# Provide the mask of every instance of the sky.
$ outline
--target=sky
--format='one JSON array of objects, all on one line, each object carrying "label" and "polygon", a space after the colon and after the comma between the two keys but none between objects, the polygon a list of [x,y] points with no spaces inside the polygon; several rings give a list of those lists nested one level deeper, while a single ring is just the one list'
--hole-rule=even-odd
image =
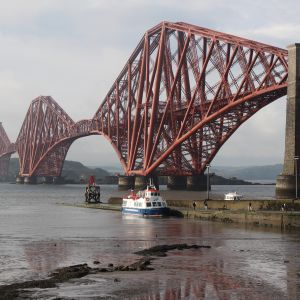
[{"label": "sky", "polygon": [[[300,2],[293,0],[278,1],[236,0],[99,0],[0,0],[0,119],[12,143],[16,140],[30,102],[39,95],[51,95],[68,114],[75,121],[92,117],[96,111],[134,49],[147,30],[164,20],[174,22],[181,21],[247,38],[283,48],[290,44],[300,41],[300,23],[299,18]],[[260,111],[240,127],[221,149],[211,165],[234,166],[249,166],[281,163],[283,161],[284,143],[286,98],[283,97]],[[68,152],[67,159],[79,161],[90,166],[119,166],[118,158],[107,141],[102,136],[91,136],[75,141]]]}]

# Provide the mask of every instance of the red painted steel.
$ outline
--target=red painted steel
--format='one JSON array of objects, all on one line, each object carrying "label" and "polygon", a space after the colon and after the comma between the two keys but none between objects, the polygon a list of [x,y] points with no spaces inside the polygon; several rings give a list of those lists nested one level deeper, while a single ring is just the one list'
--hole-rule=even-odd
[{"label": "red painted steel", "polygon": [[287,91],[288,62],[286,50],[230,35],[184,23],[175,23],[163,22],[146,32],[126,64],[92,119],[75,123],[51,97],[39,97],[31,103],[16,143],[21,165],[20,174],[24,176],[60,176],[64,159],[70,146],[75,139],[92,134],[100,134],[108,139],[116,151],[126,174],[148,175],[154,173],[162,175],[190,175],[202,173],[228,138],[237,130],[239,126],[264,106],[285,95]]},{"label": "red painted steel", "polygon": [[287,88],[287,51],[260,43],[184,23],[175,23],[163,22],[147,32],[136,48],[93,118],[97,120],[99,132],[105,133],[113,142],[121,156],[126,174],[147,175],[154,172],[163,175],[189,175],[202,173],[224,143],[241,124],[264,106],[286,94]]},{"label": "red painted steel", "polygon": [[9,163],[11,155],[11,154],[15,152],[15,145],[11,143],[3,127],[1,121],[0,124],[0,177],[6,176],[8,175],[9,167]]},{"label": "red painted steel", "polygon": [[50,96],[41,96],[32,101],[22,126],[16,142],[18,152],[20,160],[20,176],[60,176],[65,158],[71,144],[78,138],[84,136],[93,134],[91,128],[92,120],[85,120],[75,123],[59,105]]}]

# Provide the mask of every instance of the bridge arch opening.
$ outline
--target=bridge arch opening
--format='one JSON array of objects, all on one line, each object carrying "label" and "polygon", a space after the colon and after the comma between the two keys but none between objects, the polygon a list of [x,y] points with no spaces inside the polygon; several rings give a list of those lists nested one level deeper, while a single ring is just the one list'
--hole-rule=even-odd
[{"label": "bridge arch opening", "polygon": [[111,174],[119,173],[123,172],[122,166],[119,159],[117,154],[113,147],[105,137],[100,135],[92,135],[90,136],[82,137],[75,140],[71,145],[67,153],[65,160],[70,161],[74,161],[79,162],[86,166],[90,168],[100,168],[106,171]]},{"label": "bridge arch opening", "polygon": [[239,127],[235,133],[228,139],[220,149],[212,162],[212,166],[237,167],[261,165],[274,165],[281,162],[284,151],[285,127],[286,96],[285,96],[269,104],[261,109]]}]

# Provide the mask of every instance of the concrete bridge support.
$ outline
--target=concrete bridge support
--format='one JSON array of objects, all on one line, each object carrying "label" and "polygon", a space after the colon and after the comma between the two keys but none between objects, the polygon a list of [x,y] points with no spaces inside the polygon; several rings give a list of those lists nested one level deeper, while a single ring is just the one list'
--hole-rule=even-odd
[{"label": "concrete bridge support", "polygon": [[53,177],[53,178],[52,181],[53,179],[53,184],[64,184],[65,182],[65,178],[61,176],[55,176],[57,177]]},{"label": "concrete bridge support", "polygon": [[144,189],[146,188],[148,183],[150,183],[150,179],[151,177],[152,182],[158,190],[159,188],[159,180],[157,176],[135,176],[135,181],[134,188],[137,190]]},{"label": "concrete bridge support", "polygon": [[167,185],[168,189],[175,190],[182,190],[186,189],[187,183],[187,177],[185,176],[168,176],[168,178]]},{"label": "concrete bridge support", "polygon": [[0,158],[0,177],[4,177],[4,179],[7,175],[8,177],[9,169],[10,155],[11,157],[10,153],[9,155],[6,155]]},{"label": "concrete bridge support", "polygon": [[16,183],[19,184],[24,184],[24,177],[18,176],[16,178]]},{"label": "concrete bridge support", "polygon": [[25,177],[24,178],[24,184],[36,184],[37,182],[37,177],[33,176],[29,177],[31,176],[27,176]]},{"label": "concrete bridge support", "polygon": [[147,177],[145,176],[135,176],[134,184],[134,188],[139,190],[141,189],[145,189],[147,186]]},{"label": "concrete bridge support", "polygon": [[[295,175],[297,170],[298,176],[300,171],[299,164],[300,148],[300,44],[298,43],[288,47],[288,83],[287,98],[286,121],[285,151],[284,164],[282,174],[278,175],[276,185],[276,194],[277,198],[295,198],[296,194],[296,178],[300,177]],[[300,189],[298,181],[298,196]]]},{"label": "concrete bridge support", "polygon": [[45,184],[53,184],[53,177],[49,176],[46,176],[42,178],[42,183]]},{"label": "concrete bridge support", "polygon": [[206,191],[207,189],[207,176],[204,174],[200,174],[202,175],[198,175],[188,176],[187,179],[187,190],[198,191]]},{"label": "concrete bridge support", "polygon": [[119,175],[118,181],[118,185],[119,189],[127,190],[135,188],[134,187],[134,182],[135,178],[136,177],[132,176]]}]

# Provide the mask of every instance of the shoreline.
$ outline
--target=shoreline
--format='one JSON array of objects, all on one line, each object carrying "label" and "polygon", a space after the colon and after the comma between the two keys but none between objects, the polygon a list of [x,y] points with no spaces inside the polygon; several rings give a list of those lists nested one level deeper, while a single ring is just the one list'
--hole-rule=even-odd
[{"label": "shoreline", "polygon": [[[191,200],[175,200],[177,201],[167,200],[169,206],[172,212],[171,216],[183,217],[184,218],[226,223],[231,223],[251,225],[262,227],[270,227],[278,229],[296,230],[300,230],[300,211],[298,210],[281,211],[276,209],[283,203],[286,203],[287,207],[291,207],[292,200],[286,201],[272,200],[232,201],[224,201],[231,203],[226,203],[227,207],[225,208],[222,200],[212,200],[208,201],[210,209],[206,210],[198,207],[203,207],[203,201],[197,201],[195,210],[193,209]],[[76,203],[72,204],[62,203],[56,203],[59,205],[75,207],[116,211],[120,212],[121,206],[120,202],[121,198],[114,197],[109,199],[108,203]],[[251,202],[253,209],[252,211],[248,211],[247,207],[249,202]],[[294,206],[298,208],[300,201],[298,200],[293,203]]]}]

